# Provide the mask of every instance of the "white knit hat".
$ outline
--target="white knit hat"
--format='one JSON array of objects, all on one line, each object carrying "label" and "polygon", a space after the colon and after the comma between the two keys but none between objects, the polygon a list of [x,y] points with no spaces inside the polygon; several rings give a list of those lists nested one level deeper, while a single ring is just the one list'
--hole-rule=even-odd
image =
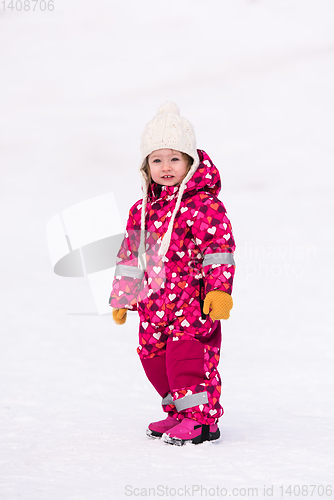
[{"label": "white knit hat", "polygon": [[141,162],[143,163],[148,155],[154,151],[160,149],[173,149],[187,154],[194,159],[194,163],[199,162],[196,146],[196,140],[194,131],[192,126],[185,118],[180,116],[180,111],[177,105],[172,102],[167,102],[158,108],[157,114],[146,126],[141,138],[141,151],[142,155]]},{"label": "white knit hat", "polygon": [[158,108],[157,114],[146,126],[141,138],[141,162],[140,171],[142,178],[143,199],[141,213],[141,234],[139,252],[138,266],[143,270],[146,268],[146,259],[144,243],[145,225],[145,220],[149,182],[142,169],[146,162],[147,156],[154,151],[160,149],[173,149],[188,154],[194,161],[188,173],[179,186],[179,192],[174,211],[172,215],[166,232],[161,243],[159,251],[159,255],[163,256],[167,253],[169,246],[175,217],[179,209],[183,193],[187,183],[196,170],[199,164],[199,159],[196,147],[196,140],[194,131],[192,126],[185,118],[180,116],[180,112],[178,106],[172,102],[167,102]]}]

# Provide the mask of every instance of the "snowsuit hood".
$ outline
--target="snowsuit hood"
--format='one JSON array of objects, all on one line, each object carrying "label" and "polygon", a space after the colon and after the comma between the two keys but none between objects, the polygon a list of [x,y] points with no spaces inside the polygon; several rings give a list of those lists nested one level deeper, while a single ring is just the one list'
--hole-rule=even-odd
[{"label": "snowsuit hood", "polygon": [[[159,255],[164,256],[169,249],[175,218],[180,208],[181,202],[184,198],[184,194],[188,195],[189,192],[196,191],[206,191],[217,196],[221,188],[220,176],[218,171],[207,154],[202,150],[197,150],[199,160],[199,164],[194,163],[181,183],[176,186],[168,186],[160,185],[154,182],[149,185],[142,171],[142,184],[143,196],[141,220],[141,236],[146,230],[145,221],[147,202],[149,198],[151,202],[158,197],[165,197],[171,201],[176,196],[176,204],[172,213],[167,230],[164,234],[161,242],[161,246],[159,250]],[[145,253],[145,248],[142,236],[141,237],[139,248],[139,254],[144,257],[138,261],[138,267],[144,270],[146,258]]]},{"label": "snowsuit hood", "polygon": [[[184,193],[188,193],[194,190],[197,191],[205,191],[214,195],[218,196],[221,190],[221,178],[218,169],[212,163],[209,156],[202,150],[197,150],[200,161],[200,163],[190,179],[187,182],[184,189]],[[148,197],[152,201],[164,195],[169,196],[174,195],[179,192],[180,185],[174,186],[168,186],[160,185],[152,181],[148,189]],[[143,185],[141,190],[144,190]]]}]

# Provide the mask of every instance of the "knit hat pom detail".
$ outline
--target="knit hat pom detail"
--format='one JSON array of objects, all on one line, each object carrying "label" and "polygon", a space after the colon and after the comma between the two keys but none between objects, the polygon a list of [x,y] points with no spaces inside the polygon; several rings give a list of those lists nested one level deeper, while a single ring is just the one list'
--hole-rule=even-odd
[{"label": "knit hat pom detail", "polygon": [[158,108],[157,113],[157,115],[161,115],[165,113],[170,113],[178,115],[180,115],[180,110],[178,106],[173,102],[166,102]]}]

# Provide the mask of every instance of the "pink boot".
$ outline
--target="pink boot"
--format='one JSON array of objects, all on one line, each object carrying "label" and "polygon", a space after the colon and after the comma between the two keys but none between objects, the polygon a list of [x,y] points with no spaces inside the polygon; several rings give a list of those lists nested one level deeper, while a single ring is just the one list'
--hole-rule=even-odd
[{"label": "pink boot", "polygon": [[169,431],[173,427],[179,424],[180,422],[178,419],[170,415],[165,419],[160,421],[154,422],[149,424],[148,428],[146,431],[147,436],[152,437],[161,437],[165,432]]},{"label": "pink boot", "polygon": [[171,430],[167,431],[163,434],[162,439],[165,443],[181,446],[186,443],[190,443],[197,444],[201,443],[205,441],[210,441],[217,440],[220,436],[220,432],[217,424],[209,425],[204,425],[200,424],[196,421],[188,418],[184,418],[178,425],[173,426]]}]

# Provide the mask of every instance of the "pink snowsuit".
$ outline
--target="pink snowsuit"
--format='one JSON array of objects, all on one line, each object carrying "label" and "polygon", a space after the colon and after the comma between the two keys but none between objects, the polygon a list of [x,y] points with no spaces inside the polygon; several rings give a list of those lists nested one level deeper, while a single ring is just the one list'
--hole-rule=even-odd
[{"label": "pink snowsuit", "polygon": [[163,259],[157,255],[157,249],[168,226],[169,219],[175,207],[179,186],[163,186],[152,182],[148,195],[146,217],[146,270],[142,271],[138,266],[138,251],[140,236],[141,200],[135,203],[130,210],[124,239],[118,254],[110,305],[115,308],[125,308],[138,311],[140,320],[138,353],[147,376],[162,398],[162,408],[182,420],[185,416],[194,419],[203,424],[215,424],[223,413],[223,409],[219,402],[221,387],[221,382],[217,367],[219,360],[221,340],[221,329],[220,320],[213,320],[203,313],[203,300],[211,290],[221,290],[231,295],[235,266],[233,255],[235,248],[231,225],[222,202],[217,197],[221,188],[220,173],[205,152],[197,149],[200,160],[199,166],[187,184],[174,223],[169,249]]}]

